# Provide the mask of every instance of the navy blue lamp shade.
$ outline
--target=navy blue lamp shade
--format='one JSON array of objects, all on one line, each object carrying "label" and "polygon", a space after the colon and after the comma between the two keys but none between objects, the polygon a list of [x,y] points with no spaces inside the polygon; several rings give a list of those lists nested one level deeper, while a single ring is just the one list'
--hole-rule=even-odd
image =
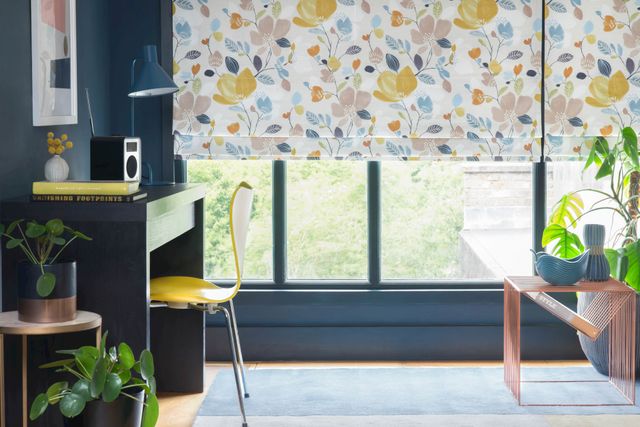
[{"label": "navy blue lamp shade", "polygon": [[[147,45],[143,47],[143,59],[134,59],[131,66],[131,87],[128,96],[131,100],[131,136],[135,136],[135,98],[142,98],[153,97],[171,94],[177,92],[178,88],[172,79],[158,63],[157,49],[155,45]],[[151,166],[147,161],[142,164],[148,168],[147,185],[165,185],[172,184],[172,182],[155,182],[153,178],[153,172]],[[139,62],[141,63],[136,73],[136,66]]]},{"label": "navy blue lamp shade", "polygon": [[172,79],[158,63],[157,49],[155,45],[148,45],[143,47],[143,58],[142,63],[137,73],[135,71],[135,59],[132,68],[132,73],[131,90],[128,96],[133,98],[142,97],[151,97],[164,95],[178,92],[178,88]]}]

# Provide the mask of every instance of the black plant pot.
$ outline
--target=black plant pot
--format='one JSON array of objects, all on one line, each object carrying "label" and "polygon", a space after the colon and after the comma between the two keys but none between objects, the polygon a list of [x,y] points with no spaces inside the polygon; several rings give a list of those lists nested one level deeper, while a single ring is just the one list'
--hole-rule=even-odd
[{"label": "black plant pot", "polygon": [[122,395],[113,402],[107,403],[101,400],[96,400],[88,402],[83,412],[77,417],[73,419],[65,419],[65,427],[140,427],[142,421],[143,409],[144,391],[140,390],[138,393],[128,393],[135,397],[138,401]]},{"label": "black plant pot", "polygon": [[19,319],[26,322],[43,323],[63,322],[75,319],[76,315],[76,296],[77,292],[76,281],[76,261],[72,261],[43,266],[45,272],[55,275],[56,283],[52,293],[46,297],[38,296],[36,284],[42,273],[40,266],[25,262],[21,262],[18,266],[18,309]]},{"label": "black plant pot", "polygon": [[[596,370],[603,375],[608,375],[609,371],[609,330],[607,327],[603,332],[598,339],[594,341],[582,334],[578,334],[580,343],[583,351],[588,359]],[[581,293],[578,299],[578,314],[582,315],[591,302],[598,293]],[[640,347],[640,316],[636,316],[636,376],[640,375]],[[636,294],[636,301],[637,307],[640,307],[640,294]]]}]

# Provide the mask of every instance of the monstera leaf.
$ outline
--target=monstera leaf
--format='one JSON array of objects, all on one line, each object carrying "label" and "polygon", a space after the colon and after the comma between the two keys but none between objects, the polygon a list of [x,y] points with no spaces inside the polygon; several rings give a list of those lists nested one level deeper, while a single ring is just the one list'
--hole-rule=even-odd
[{"label": "monstera leaf", "polygon": [[624,279],[627,284],[634,289],[640,293],[640,242],[636,241],[625,246],[625,255],[628,261],[627,273]]},{"label": "monstera leaf", "polygon": [[566,228],[570,226],[582,215],[584,207],[584,203],[580,195],[576,193],[567,193],[561,197],[554,207],[549,222],[551,224],[556,224]]},{"label": "monstera leaf", "polygon": [[542,238],[542,245],[546,246],[550,244],[554,244],[552,254],[561,258],[568,259],[573,258],[583,253],[584,247],[580,239],[576,234],[571,232],[566,228],[558,224],[551,224],[545,228]]}]

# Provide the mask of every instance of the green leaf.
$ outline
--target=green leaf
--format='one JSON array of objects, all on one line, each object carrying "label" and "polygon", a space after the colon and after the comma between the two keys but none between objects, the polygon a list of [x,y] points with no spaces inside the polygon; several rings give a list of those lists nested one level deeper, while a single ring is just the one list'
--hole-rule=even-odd
[{"label": "green leaf", "polygon": [[611,175],[613,171],[613,166],[615,163],[615,158],[614,156],[610,154],[603,161],[595,177],[596,181],[607,176]]},{"label": "green leaf", "polygon": [[65,417],[69,418],[73,418],[80,414],[83,410],[86,404],[86,400],[80,395],[72,392],[72,393],[67,394],[61,399],[60,404],[60,411]]},{"label": "green leaf", "polygon": [[127,370],[132,369],[135,363],[135,358],[133,353],[130,347],[125,343],[120,343],[118,347],[118,356],[120,364]]},{"label": "green leaf", "polygon": [[54,274],[49,272],[46,272],[39,277],[36,284],[36,289],[39,296],[44,298],[50,295],[53,291],[56,282],[56,278]]},{"label": "green leaf", "polygon": [[5,232],[5,226],[2,224],[0,224],[0,234],[4,234]]},{"label": "green leaf", "polygon": [[118,398],[122,389],[123,384],[120,376],[115,373],[109,373],[107,376],[102,395],[104,401],[108,403],[113,401]]},{"label": "green leaf", "polygon": [[34,400],[31,406],[29,416],[30,420],[33,421],[40,417],[46,410],[48,406],[49,402],[47,395],[44,393],[39,393]]},{"label": "green leaf", "polygon": [[55,245],[62,246],[67,242],[66,239],[65,239],[61,237],[54,237],[53,236],[52,241]]},{"label": "green leaf", "polygon": [[106,353],[105,352],[106,343],[107,341],[108,331],[106,331],[103,335],[101,340],[100,343],[99,353],[99,357],[105,357]]},{"label": "green leaf", "polygon": [[23,219],[18,219],[9,224],[6,231],[7,234],[11,234],[19,224],[20,224],[25,220]]},{"label": "green leaf", "polygon": [[577,256],[584,252],[584,247],[578,236],[560,225],[556,224],[551,224],[544,229],[542,239],[542,245],[546,246],[552,243],[555,245],[553,249],[552,254],[561,258],[569,259]]},{"label": "green leaf", "polygon": [[149,394],[147,397],[143,415],[142,427],[154,427],[156,424],[159,417],[159,406],[157,398],[154,394]]},{"label": "green leaf", "polygon": [[25,232],[26,236],[30,238],[37,238],[41,236],[47,232],[46,228],[42,225],[34,222],[30,222],[29,224],[28,222]]},{"label": "green leaf", "polygon": [[56,368],[67,366],[69,366],[73,364],[75,360],[73,359],[64,359],[56,361],[55,361],[44,364],[39,366],[39,368],[43,369]]},{"label": "green leaf", "polygon": [[624,278],[621,278],[618,270],[620,266],[620,257],[624,255],[624,248],[617,249],[605,248],[604,253],[610,267],[611,275],[619,280],[624,280]]},{"label": "green leaf", "polygon": [[640,242],[634,242],[625,246],[625,254],[628,259],[628,266],[627,273],[625,277],[625,282],[631,287],[640,293]]},{"label": "green leaf", "polygon": [[68,389],[68,382],[64,381],[65,382],[57,382],[53,384],[48,388],[46,394],[50,404],[54,404],[58,403],[61,397],[53,398],[60,394],[64,390]]},{"label": "green leaf", "polygon": [[584,203],[580,195],[576,193],[569,193],[564,195],[563,195],[553,209],[549,221],[550,224],[556,224],[565,227],[571,226],[582,213],[584,208]]},{"label": "green leaf", "polygon": [[88,346],[84,346],[79,348],[75,354],[75,361],[80,373],[91,379],[91,377],[98,359],[98,350],[96,347]]},{"label": "green leaf", "polygon": [[90,391],[90,382],[85,379],[81,379],[76,382],[72,388],[72,392],[82,397],[86,402],[92,399]]},{"label": "green leaf", "polygon": [[126,384],[130,381],[132,377],[130,369],[125,369],[122,365],[118,364],[117,366],[116,364],[115,372],[117,373],[120,378],[122,382],[122,384]]},{"label": "green leaf", "polygon": [[92,380],[90,386],[90,390],[92,398],[98,398],[103,391],[105,385],[107,374],[107,360],[102,357],[97,361],[92,374]]},{"label": "green leaf", "polygon": [[21,245],[23,241],[23,239],[20,239],[16,238],[8,241],[6,245],[7,249],[13,249]]},{"label": "green leaf", "polygon": [[141,352],[140,358],[140,367],[141,369],[140,373],[143,379],[147,380],[154,376],[154,361],[151,352],[146,349]]},{"label": "green leaf", "polygon": [[78,238],[82,240],[90,241],[94,240],[92,238],[78,231],[73,231],[73,234]]},{"label": "green leaf", "polygon": [[65,228],[63,222],[59,219],[50,219],[46,224],[46,231],[50,234],[54,236],[58,236],[62,234],[64,232]]},{"label": "green leaf", "polygon": [[118,355],[117,350],[115,346],[111,346],[113,347],[109,348],[108,355],[110,359],[113,363],[117,362],[117,359]]},{"label": "green leaf", "polygon": [[637,141],[637,136],[634,130],[629,127],[627,127],[622,130],[623,146],[625,152],[629,158],[634,167],[638,168],[639,166],[638,150]]}]

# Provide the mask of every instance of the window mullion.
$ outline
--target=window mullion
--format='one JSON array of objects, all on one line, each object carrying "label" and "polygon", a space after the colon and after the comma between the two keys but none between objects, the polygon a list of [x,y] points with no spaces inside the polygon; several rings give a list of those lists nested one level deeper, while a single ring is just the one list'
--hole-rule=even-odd
[{"label": "window mullion", "polygon": [[280,286],[284,285],[287,279],[287,250],[286,203],[286,162],[281,160],[273,161],[272,172],[272,190],[273,216],[272,220],[273,228],[273,278],[276,286]]},{"label": "window mullion", "polygon": [[367,163],[367,178],[368,182],[367,189],[368,232],[368,273],[370,286],[378,286],[381,281],[381,186],[381,162],[371,161]]}]

